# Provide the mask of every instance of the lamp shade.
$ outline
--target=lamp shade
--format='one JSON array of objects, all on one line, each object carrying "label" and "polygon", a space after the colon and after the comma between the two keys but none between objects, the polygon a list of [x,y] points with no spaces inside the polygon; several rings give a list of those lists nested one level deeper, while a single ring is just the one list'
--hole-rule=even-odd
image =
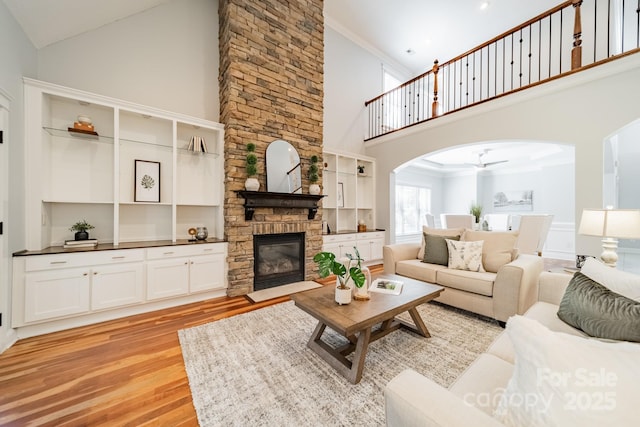
[{"label": "lamp shade", "polygon": [[640,239],[640,210],[620,209],[584,209],[582,215],[579,230],[579,234],[584,235],[605,237],[629,239]]}]

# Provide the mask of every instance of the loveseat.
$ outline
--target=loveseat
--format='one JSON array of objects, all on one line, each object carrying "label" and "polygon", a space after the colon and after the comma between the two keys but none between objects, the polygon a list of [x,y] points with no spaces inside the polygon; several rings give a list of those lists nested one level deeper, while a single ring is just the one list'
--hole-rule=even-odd
[{"label": "loveseat", "polygon": [[[573,293],[564,293],[569,288],[575,290],[592,279],[578,273],[573,277],[569,274],[543,272],[539,278],[538,301],[522,316],[516,315],[509,319],[505,330],[483,354],[478,357],[448,390],[415,371],[407,369],[390,381],[384,390],[387,426],[569,426],[638,426],[636,405],[640,380],[640,301],[640,276],[621,274],[635,277],[625,283],[624,297],[606,289],[596,298],[586,297],[589,306],[579,325],[602,339],[595,339],[559,318],[560,309],[571,314]],[[620,341],[608,339],[598,328],[608,324],[615,333],[631,334],[631,339]],[[617,331],[617,324],[626,322],[612,314],[623,299],[625,307],[623,316],[632,316],[626,324],[627,331]],[[593,270],[607,278],[613,270],[605,266],[597,266]],[[602,319],[595,309],[605,299],[612,304],[603,307]],[[599,319],[595,323],[588,319],[594,316]]]},{"label": "loveseat", "polygon": [[[524,313],[535,301],[537,293],[537,279],[543,267],[542,258],[527,254],[518,254],[515,248],[518,236],[517,232],[478,231],[466,229],[440,229],[424,227],[422,243],[402,243],[383,246],[384,273],[400,275],[444,286],[445,290],[440,296],[437,301],[493,318],[504,323],[511,315]],[[445,239],[463,242],[481,242],[481,263],[474,264],[481,269],[474,268],[466,269],[450,268]]]}]

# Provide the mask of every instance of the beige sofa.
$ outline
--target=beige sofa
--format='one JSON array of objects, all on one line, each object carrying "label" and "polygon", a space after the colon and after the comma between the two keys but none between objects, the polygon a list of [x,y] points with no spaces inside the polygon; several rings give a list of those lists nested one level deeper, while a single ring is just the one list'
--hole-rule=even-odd
[{"label": "beige sofa", "polygon": [[432,233],[445,236],[460,235],[463,241],[483,241],[482,256],[485,272],[480,272],[451,269],[444,265],[425,263],[420,253],[421,248],[419,243],[404,243],[383,246],[385,273],[396,274],[444,286],[445,290],[437,301],[493,318],[504,323],[511,315],[524,313],[535,301],[537,293],[537,279],[543,267],[542,258],[533,255],[523,254],[518,255],[514,248],[517,240],[518,233],[478,231],[459,229],[442,230],[425,228],[425,233]]},{"label": "beige sofa", "polygon": [[[548,328],[547,333],[554,335],[556,341],[548,344],[556,354],[556,359],[562,360],[570,367],[556,372],[563,374],[553,389],[545,389],[543,385],[536,384],[535,392],[554,394],[557,402],[564,403],[557,393],[566,393],[568,399],[566,404],[571,404],[571,396],[576,397],[576,403],[584,406],[584,398],[589,398],[590,406],[578,409],[571,417],[580,417],[584,412],[589,418],[584,419],[570,418],[561,422],[549,418],[543,422],[527,419],[514,423],[518,425],[605,425],[628,426],[637,425],[636,409],[637,384],[640,379],[640,369],[635,362],[640,359],[640,344],[590,339],[571,340],[564,334],[586,337],[583,332],[568,325],[558,318],[558,309],[566,288],[572,276],[568,274],[544,272],[540,275],[538,301],[527,312],[522,320],[533,319]],[[498,337],[485,353],[479,356],[453,384],[448,390],[422,375],[409,369],[402,372],[389,382],[384,392],[385,398],[387,426],[477,426],[503,426],[494,416],[502,395],[509,388],[511,376],[519,376],[521,371],[514,370],[515,349],[508,334],[512,324],[508,324],[507,330]],[[590,382],[582,385],[583,389],[563,390],[562,385],[572,387],[571,381],[583,380],[578,375],[586,361],[599,357],[590,368],[598,374],[588,377]],[[580,341],[599,348],[577,353],[561,343],[568,341]],[[598,382],[604,377],[610,380],[613,374],[613,383],[609,388]],[[612,406],[598,408],[596,398],[604,396],[604,403]],[[597,355],[600,347],[620,346],[606,349],[609,353]],[[533,340],[533,334],[524,334],[522,340]],[[538,369],[556,369],[547,366],[536,363]],[[545,353],[541,345],[527,354],[535,353],[540,347],[540,353]],[[532,354],[531,358],[539,362],[542,356]],[[543,416],[551,417],[550,411],[541,411]],[[600,409],[613,409],[615,413]]]}]

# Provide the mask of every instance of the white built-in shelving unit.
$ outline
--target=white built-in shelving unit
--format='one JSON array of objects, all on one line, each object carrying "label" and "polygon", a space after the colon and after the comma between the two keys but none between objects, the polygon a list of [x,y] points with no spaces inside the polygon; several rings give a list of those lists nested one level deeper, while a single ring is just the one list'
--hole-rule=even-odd
[{"label": "white built-in shelving unit", "polygon": [[[323,250],[334,253],[339,257],[343,257],[347,254],[354,254],[354,248],[358,249],[360,255],[366,264],[378,262],[383,258],[382,250],[384,243],[385,232],[375,229],[375,159],[357,154],[344,153],[336,151],[323,151],[323,192],[326,196],[323,200],[323,221],[327,221],[331,234],[323,235]],[[366,232],[358,232],[358,226],[362,222],[366,227]]]},{"label": "white built-in shelving unit", "polygon": [[[363,221],[368,230],[375,230],[375,159],[361,155],[342,153],[334,151],[323,151],[323,191],[326,196],[323,201],[323,217],[333,232],[356,232],[359,221]],[[358,166],[364,167],[364,173],[358,173]]]},{"label": "white built-in shelving unit", "polygon": [[[221,124],[30,79],[25,79],[25,116],[27,216],[26,220],[27,250],[36,250],[59,245],[74,237],[68,228],[77,221],[85,219],[96,228],[89,232],[102,243],[112,243],[116,246],[123,242],[150,241],[173,241],[189,238],[188,228],[200,226],[208,227],[210,237],[223,238],[223,158],[222,153],[224,129]],[[134,160],[143,160],[160,163],[160,202],[135,202],[134,197]],[[85,135],[67,131],[80,114],[90,117],[99,136]],[[187,149],[192,136],[204,137],[208,152],[195,152]]]},{"label": "white built-in shelving unit", "polygon": [[[26,250],[15,253],[13,258],[12,327],[17,329],[20,338],[226,295],[227,285],[227,243],[223,241],[223,128],[221,124],[25,78],[25,106]],[[134,188],[136,159],[159,164],[159,172],[153,181],[159,185],[158,201],[136,201]],[[96,228],[89,232],[100,243],[96,248],[64,249],[63,243],[75,237],[69,226],[84,219]],[[97,134],[82,134],[72,129],[79,115],[89,116]],[[188,229],[205,226],[210,235],[207,241],[191,242]],[[189,150],[190,141],[195,135],[205,140],[206,152]]]}]

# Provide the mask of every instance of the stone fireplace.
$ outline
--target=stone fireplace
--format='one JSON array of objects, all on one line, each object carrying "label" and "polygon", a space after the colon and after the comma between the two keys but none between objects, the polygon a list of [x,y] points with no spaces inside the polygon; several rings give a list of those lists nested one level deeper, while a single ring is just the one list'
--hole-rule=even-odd
[{"label": "stone fireplace", "polygon": [[265,152],[268,144],[277,139],[285,140],[295,147],[301,159],[303,193],[309,193],[307,174],[311,155],[322,157],[323,81],[324,22],[322,0],[219,0],[220,90],[221,122],[225,124],[225,196],[224,200],[225,236],[228,243],[228,294],[232,296],[246,294],[254,290],[255,262],[254,235],[304,233],[304,281],[317,278],[317,267],[311,258],[322,249],[322,210],[321,206],[313,219],[308,219],[308,209],[285,207],[256,208],[251,220],[245,219],[244,198],[238,196],[237,191],[244,190],[246,143],[255,143],[258,160],[258,178],[261,184],[260,192],[266,190]]}]

